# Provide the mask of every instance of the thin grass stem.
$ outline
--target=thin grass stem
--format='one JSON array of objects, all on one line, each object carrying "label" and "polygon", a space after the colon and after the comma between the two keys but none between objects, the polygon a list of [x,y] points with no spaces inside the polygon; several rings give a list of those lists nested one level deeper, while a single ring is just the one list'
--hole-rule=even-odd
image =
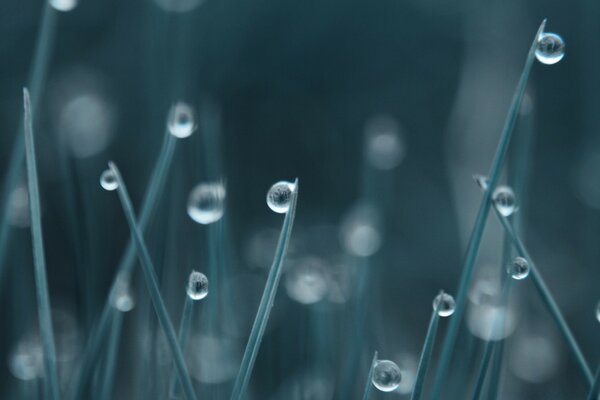
[{"label": "thin grass stem", "polygon": [[[185,301],[181,319],[179,329],[179,334],[178,336],[179,344],[183,351],[186,347],[189,334],[190,328],[193,312],[193,308],[194,300],[187,296]],[[173,371],[171,375],[169,393],[170,399],[174,399],[178,398],[178,389],[175,372]]]},{"label": "thin grass stem", "polygon": [[529,76],[535,57],[535,51],[540,34],[544,31],[546,20],[544,19],[538,29],[529,50],[522,73],[513,97],[490,170],[488,188],[484,193],[468,245],[464,264],[456,297],[456,310],[446,333],[441,353],[439,365],[435,378],[432,393],[432,399],[437,400],[440,396],[452,355],[466,302],[466,294],[472,279],[475,263],[485,227],[490,207],[491,194],[497,185],[510,141],[519,112],[522,100],[527,84]]},{"label": "thin grass stem", "polygon": [[188,400],[197,400],[193,387],[181,349],[178,344],[177,337],[160,292],[154,267],[140,229],[136,222],[133,208],[124,182],[117,167],[114,163],[109,162],[109,167],[114,174],[118,185],[117,191],[132,235],[137,249],[148,290],[160,324],[168,343],[175,364],[179,379],[182,385],[185,395]]},{"label": "thin grass stem", "polygon": [[368,373],[363,396],[363,400],[368,400],[373,386],[372,382],[374,371],[375,366],[377,362],[378,353],[379,352],[375,351],[370,368]]},{"label": "thin grass stem", "polygon": [[530,276],[542,300],[556,323],[566,342],[576,359],[578,366],[586,380],[589,386],[592,386],[593,380],[593,376],[588,364],[562,314],[558,306],[541,275],[534,262],[523,243],[514,231],[507,218],[500,214],[494,206],[495,213],[520,255],[528,261],[530,268]]},{"label": "thin grass stem", "polygon": [[100,386],[100,393],[99,400],[110,400],[112,396],[117,363],[118,359],[118,350],[121,337],[117,332],[121,331],[123,320],[123,312],[118,312],[113,314],[111,329],[111,335],[108,344],[105,365],[104,377]]},{"label": "thin grass stem", "polygon": [[596,371],[595,378],[594,376],[594,381],[587,397],[586,400],[597,400],[600,390],[600,365],[599,365]]},{"label": "thin grass stem", "polygon": [[434,309],[431,316],[425,340],[421,354],[416,377],[411,398],[411,400],[419,400],[422,394],[423,386],[433,351],[439,319],[438,311]]},{"label": "thin grass stem", "polygon": [[296,209],[299,186],[297,178],[294,183],[294,189],[291,196],[289,208],[285,216],[283,223],[274,258],[267,280],[255,319],[243,357],[239,372],[236,378],[231,396],[231,400],[241,400],[245,394],[253,368],[273,304],[281,276],[282,268],[286,252],[291,235]]},{"label": "thin grass stem", "polygon": [[25,149],[28,183],[32,241],[33,249],[35,278],[38,309],[38,314],[43,351],[44,367],[47,391],[51,400],[56,400],[60,398],[56,360],[56,354],[51,314],[51,309],[48,286],[43,241],[40,207],[40,199],[32,121],[32,115],[29,92],[25,87],[23,91],[24,99],[24,117]]}]

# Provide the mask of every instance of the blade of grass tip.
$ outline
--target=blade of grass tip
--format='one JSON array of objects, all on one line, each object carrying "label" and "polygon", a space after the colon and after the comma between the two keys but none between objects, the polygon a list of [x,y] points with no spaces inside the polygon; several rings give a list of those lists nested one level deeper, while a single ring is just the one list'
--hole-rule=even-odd
[{"label": "blade of grass tip", "polygon": [[24,118],[25,146],[31,222],[31,228],[38,309],[38,314],[43,351],[44,367],[48,394],[52,400],[59,399],[59,390],[56,363],[56,354],[51,315],[51,309],[48,288],[43,242],[38,181],[32,123],[31,104],[28,90],[24,87],[23,91],[24,99]]},{"label": "blade of grass tip", "polygon": [[111,335],[108,344],[103,379],[100,388],[100,393],[99,400],[111,400],[114,384],[114,379],[115,377],[118,351],[120,339],[121,338],[120,333],[123,321],[123,312],[118,312],[113,315],[113,320],[111,326]]},{"label": "blade of grass tip", "polygon": [[291,235],[295,214],[299,186],[297,178],[294,183],[294,189],[290,202],[289,208],[285,216],[272,265],[268,277],[256,316],[242,360],[239,372],[236,378],[231,396],[231,400],[241,400],[245,393],[254,364],[267,323],[277,290],[281,275],[283,263],[288,245]]},{"label": "blade of grass tip", "polygon": [[[89,338],[83,355],[78,379],[73,380],[76,385],[73,398],[78,399],[83,398],[83,393],[98,359],[103,341],[108,333],[113,314],[118,312],[112,305],[111,300],[115,295],[119,285],[123,282],[129,282],[131,274],[135,265],[136,253],[133,241],[129,241],[117,268],[117,272],[106,300],[100,317]],[[140,230],[145,231],[151,218],[155,211],[160,199],[172,161],[176,142],[178,139],[167,131],[156,163],[142,204],[139,221]],[[120,336],[120,330],[113,333]]]},{"label": "blade of grass tip", "polygon": [[183,388],[185,395],[188,400],[197,400],[193,387],[181,349],[178,344],[177,337],[159,289],[154,267],[140,229],[136,222],[133,207],[123,180],[118,169],[114,163],[109,162],[109,167],[114,175],[118,185],[117,190],[124,212],[127,221],[137,249],[142,269],[151,299],[152,303],[154,307],[161,327],[167,340],[176,368],[178,376]]},{"label": "blade of grass tip", "polygon": [[437,400],[440,396],[451,358],[465,306],[467,290],[471,282],[476,259],[489,212],[491,195],[498,182],[508,147],[520,108],[521,103],[527,84],[528,79],[535,57],[535,51],[538,38],[545,28],[546,20],[542,20],[528,53],[523,70],[511,103],[499,141],[490,171],[488,189],[484,193],[468,245],[464,264],[456,297],[456,310],[447,330],[442,348],[438,369],[436,373],[432,394],[432,399]]},{"label": "blade of grass tip", "polygon": [[[179,340],[179,344],[183,351],[186,346],[188,337],[193,313],[192,313],[194,301],[190,296],[186,295],[184,306],[180,323],[178,339]],[[178,396],[178,388],[174,371],[173,371],[171,375],[170,383],[170,387],[169,391],[170,399],[176,399]]]},{"label": "blade of grass tip", "polygon": [[[56,29],[57,11],[52,8],[47,1],[45,4],[41,19],[41,25],[36,38],[36,42],[32,64],[32,69],[28,80],[30,91],[30,101],[32,110],[37,110],[42,90],[46,80],[48,67],[50,63],[50,54],[53,47]],[[9,197],[16,185],[20,176],[24,155],[24,139],[23,132],[24,126],[20,125],[13,146],[0,202],[0,285],[2,282],[4,273],[6,268],[6,264],[4,258],[8,249],[10,226],[7,220],[9,213]]]},{"label": "blade of grass tip", "polygon": [[369,399],[372,388],[372,380],[374,372],[374,369],[377,361],[378,353],[379,352],[375,351],[370,368],[368,373],[364,391],[363,400],[367,400]]},{"label": "blade of grass tip", "polygon": [[514,231],[507,218],[500,214],[494,206],[495,213],[520,255],[528,261],[530,268],[530,276],[541,298],[555,321],[567,344],[573,353],[577,361],[579,367],[589,386],[591,386],[593,381],[593,376],[588,364],[562,314],[558,306],[541,275],[534,262],[523,243]]},{"label": "blade of grass tip", "polygon": [[597,400],[600,390],[600,365],[599,365],[596,371],[593,384],[586,399],[587,400]]},{"label": "blade of grass tip", "polygon": [[439,314],[435,308],[432,313],[427,332],[418,367],[415,382],[413,387],[413,391],[411,396],[411,400],[420,400],[425,379],[430,361],[432,356],[435,340],[439,319]]}]

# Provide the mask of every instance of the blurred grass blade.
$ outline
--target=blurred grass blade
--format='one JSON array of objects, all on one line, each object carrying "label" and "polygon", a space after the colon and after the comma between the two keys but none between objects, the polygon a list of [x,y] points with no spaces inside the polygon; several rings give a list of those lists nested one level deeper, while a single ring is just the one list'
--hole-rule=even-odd
[{"label": "blurred grass blade", "polygon": [[[135,265],[136,255],[133,240],[129,241],[117,268],[117,272],[106,300],[100,318],[92,330],[82,357],[82,363],[79,371],[79,378],[75,380],[76,387],[74,394],[75,399],[81,399],[94,367],[97,363],[103,341],[109,332],[110,324],[116,311],[111,302],[120,284],[129,282],[132,271]],[[141,208],[139,227],[144,232],[150,220],[155,211],[160,199],[172,161],[177,139],[167,131],[165,135],[158,159],[153,171]],[[120,336],[120,328],[111,331]]]},{"label": "blurred grass blade", "polygon": [[31,222],[31,228],[35,274],[36,292],[41,339],[43,348],[43,360],[47,392],[51,400],[56,400],[60,398],[56,360],[56,354],[53,331],[44,252],[42,233],[38,179],[32,123],[31,104],[28,90],[24,87],[23,91],[24,99],[24,119],[25,147]]},{"label": "blurred grass blade", "polygon": [[562,314],[556,302],[550,292],[536,266],[524,245],[514,231],[507,218],[500,214],[494,206],[495,213],[520,255],[528,261],[530,268],[530,275],[537,290],[547,308],[555,321],[567,344],[573,353],[577,361],[579,367],[589,386],[593,384],[593,376],[588,364]]},{"label": "blurred grass blade", "polygon": [[[182,315],[180,323],[178,339],[181,348],[183,351],[186,347],[188,337],[193,313],[192,314],[194,302],[186,293],[186,298]],[[174,371],[171,375],[169,393],[170,399],[176,399],[178,396],[178,389],[175,372]]]},{"label": "blurred grass blade", "polygon": [[600,365],[599,365],[596,371],[593,384],[586,399],[587,400],[597,400],[600,390]]},{"label": "blurred grass blade", "polygon": [[502,167],[518,115],[532,66],[535,59],[535,52],[538,38],[545,28],[546,20],[543,20],[537,31],[529,50],[522,73],[512,100],[499,141],[489,174],[488,188],[484,193],[468,245],[464,264],[456,297],[456,310],[447,330],[441,352],[440,360],[432,392],[432,399],[436,400],[440,397],[455,344],[466,302],[466,294],[471,282],[476,259],[484,231],[490,207],[491,195],[498,182],[501,173]]},{"label": "blurred grass blade", "polygon": [[99,400],[111,400],[114,384],[114,379],[115,377],[118,351],[120,340],[120,333],[123,321],[123,312],[117,312],[113,314],[113,320],[111,326],[111,334],[107,350],[106,357],[103,380],[100,386],[100,393]]},{"label": "blurred grass blade", "polygon": [[118,169],[114,163],[110,162],[109,167],[114,174],[118,185],[117,191],[132,235],[137,249],[148,290],[161,327],[164,333],[172,355],[175,364],[179,379],[183,387],[185,395],[188,400],[196,400],[196,396],[194,392],[193,387],[181,349],[179,346],[174,328],[170,319],[160,292],[154,267],[140,229],[136,222],[133,208],[125,185]]},{"label": "blurred grass blade", "polygon": [[367,400],[369,399],[373,384],[372,385],[372,380],[374,372],[374,369],[377,361],[378,353],[379,352],[375,351],[370,368],[368,373],[364,391],[363,400]]},{"label": "blurred grass blade", "polygon": [[499,390],[502,372],[502,365],[504,353],[505,340],[501,340],[494,344],[493,359],[492,367],[490,374],[490,383],[488,387],[488,391],[487,400],[496,400],[499,394]]},{"label": "blurred grass blade", "polygon": [[[41,93],[45,83],[56,31],[57,11],[52,8],[49,3],[45,2],[41,20],[41,26],[37,34],[31,72],[29,78],[30,98],[31,110],[37,110]],[[23,125],[19,124],[19,129],[11,153],[0,202],[0,283],[1,285],[7,264],[3,261],[8,250],[10,229],[8,221],[9,209],[9,198],[19,179],[24,155],[24,146]]]},{"label": "blurred grass blade", "polygon": [[238,375],[235,382],[231,398],[233,400],[241,400],[245,393],[253,367],[274,301],[281,275],[283,263],[288,245],[291,235],[295,214],[299,187],[297,178],[294,183],[294,189],[290,202],[289,208],[285,216],[274,258],[255,319],[243,357]]},{"label": "blurred grass blade", "polygon": [[435,308],[432,313],[420,359],[417,371],[417,373],[411,397],[411,400],[419,400],[421,397],[423,386],[432,354],[439,320],[439,316]]}]

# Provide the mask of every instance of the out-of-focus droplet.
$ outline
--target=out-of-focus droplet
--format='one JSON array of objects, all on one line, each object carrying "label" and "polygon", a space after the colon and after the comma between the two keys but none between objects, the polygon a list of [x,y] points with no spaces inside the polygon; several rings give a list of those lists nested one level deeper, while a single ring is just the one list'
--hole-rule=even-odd
[{"label": "out-of-focus droplet", "polygon": [[8,200],[7,221],[13,226],[21,228],[30,226],[29,203],[28,189],[24,186],[17,186],[11,193]]},{"label": "out-of-focus droplet", "polygon": [[59,11],[66,12],[73,10],[77,5],[78,4],[78,0],[49,0],[49,4],[55,9]]},{"label": "out-of-focus droplet", "polygon": [[189,105],[183,102],[176,102],[170,109],[167,119],[167,128],[172,135],[178,138],[187,138],[196,130],[195,114],[194,109]]},{"label": "out-of-focus droplet", "polygon": [[275,212],[281,214],[286,213],[289,209],[291,197],[295,189],[295,185],[293,183],[285,181],[279,181],[271,186],[267,194],[266,199],[267,204],[270,209]]},{"label": "out-of-focus droplet", "polygon": [[529,274],[530,268],[529,264],[527,260],[521,257],[515,257],[512,263],[508,267],[507,271],[513,279],[518,280],[522,280],[526,278]]},{"label": "out-of-focus droplet", "polygon": [[453,314],[456,306],[454,298],[450,295],[440,290],[440,293],[434,298],[433,305],[433,309],[436,310],[437,314],[442,317],[447,317]]},{"label": "out-of-focus droplet", "polygon": [[123,312],[128,312],[132,310],[135,306],[135,302],[132,294],[130,286],[127,282],[123,281],[119,281],[116,286],[112,301],[113,305],[118,311]]},{"label": "out-of-focus droplet", "polygon": [[154,0],[158,7],[168,12],[181,13],[189,12],[193,10],[205,1],[203,0]]},{"label": "out-of-focus droplet", "polygon": [[492,195],[492,199],[496,208],[503,216],[507,217],[513,214],[516,210],[516,201],[515,196],[513,191],[510,187],[502,185],[497,187]]},{"label": "out-of-focus droplet", "polygon": [[489,179],[485,176],[477,174],[473,174],[473,178],[475,182],[482,192],[488,189],[488,187]]},{"label": "out-of-focus droplet", "polygon": [[226,337],[220,336],[206,336],[193,336],[190,338],[189,349],[186,353],[186,360],[189,367],[189,371],[191,376],[202,383],[213,384],[223,383],[233,378],[238,371],[239,361],[237,348],[234,341]]},{"label": "out-of-focus droplet", "polygon": [[414,386],[415,381],[418,367],[418,361],[414,355],[410,353],[403,353],[399,355],[398,361],[398,365],[400,369],[402,378],[400,383],[396,391],[397,393],[405,395],[406,394],[412,393]]},{"label": "out-of-focus droplet", "polygon": [[323,299],[327,294],[328,290],[328,282],[326,274],[326,265],[323,261],[315,257],[309,256],[293,262],[286,272],[285,279],[285,286],[288,296],[299,303],[306,304],[311,304],[316,303]]},{"label": "out-of-focus droplet", "polygon": [[541,383],[550,380],[558,371],[561,365],[561,360],[560,347],[548,336],[540,334],[519,335],[515,338],[510,347],[508,354],[508,364],[513,374],[523,381],[534,383]]},{"label": "out-of-focus droplet", "polygon": [[599,323],[600,321],[600,301],[599,301],[596,307],[596,319],[597,319]]},{"label": "out-of-focus droplet", "polygon": [[375,387],[381,391],[386,392],[390,392],[396,390],[400,384],[402,377],[400,369],[395,363],[389,360],[377,360],[373,371],[372,382]]},{"label": "out-of-focus droplet", "polygon": [[195,222],[206,225],[213,223],[219,220],[223,217],[225,209],[225,202],[226,190],[223,182],[213,182],[211,183],[201,183],[192,189],[188,198],[187,209],[187,213]]},{"label": "out-of-focus droplet", "polygon": [[102,174],[100,178],[100,183],[102,188],[108,191],[113,191],[117,189],[118,187],[118,182],[114,173],[111,169],[106,169]]},{"label": "out-of-focus droplet", "polygon": [[27,337],[18,342],[16,347],[9,357],[8,363],[9,369],[16,378],[25,381],[35,379],[43,375],[43,370],[42,365],[43,355],[40,342],[33,337]]},{"label": "out-of-focus droplet", "polygon": [[565,45],[563,39],[558,35],[554,33],[542,33],[538,39],[537,45],[535,53],[537,59],[542,63],[548,65],[554,64],[560,61],[564,57],[565,51]]},{"label": "out-of-focus droplet", "polygon": [[360,257],[367,257],[376,253],[381,247],[382,241],[381,228],[380,230],[381,223],[379,214],[375,208],[366,204],[359,204],[351,209],[345,217],[341,225],[340,232],[341,243],[345,250],[350,254]]},{"label": "out-of-focus droplet", "polygon": [[493,340],[501,340],[511,335],[514,331],[516,327],[516,318],[514,312],[505,306],[494,303],[480,304],[471,303],[467,311],[466,321],[468,329],[475,336],[486,341]]},{"label": "out-of-focus droplet", "polygon": [[190,273],[187,289],[187,293],[190,298],[194,300],[200,300],[204,298],[208,295],[208,281],[207,277],[203,274],[197,271],[192,271],[191,275]]},{"label": "out-of-focus droplet", "polygon": [[400,132],[398,124],[392,116],[382,115],[370,120],[367,124],[365,129],[366,139],[366,159],[372,167],[381,170],[390,170],[396,167],[401,163],[405,156],[406,151],[403,137]]}]

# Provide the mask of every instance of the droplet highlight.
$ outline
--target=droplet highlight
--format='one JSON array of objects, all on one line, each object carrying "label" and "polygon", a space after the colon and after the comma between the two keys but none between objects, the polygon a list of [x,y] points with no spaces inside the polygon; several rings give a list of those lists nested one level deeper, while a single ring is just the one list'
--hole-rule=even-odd
[{"label": "droplet highlight", "polygon": [[106,169],[102,174],[100,178],[100,183],[102,188],[108,191],[113,191],[117,189],[118,188],[118,184],[115,173],[110,169]]},{"label": "droplet highlight", "polygon": [[187,289],[187,295],[193,300],[200,300],[205,298],[208,294],[208,280],[206,276],[200,272],[196,271],[192,271],[191,275],[190,273]]},{"label": "droplet highlight", "polygon": [[565,51],[565,45],[563,39],[558,35],[554,33],[542,33],[538,40],[535,53],[537,60],[546,65],[551,65],[560,61],[564,57]]},{"label": "droplet highlight", "polygon": [[189,105],[183,102],[176,102],[171,108],[167,120],[167,128],[172,135],[178,138],[187,138],[195,131],[196,127],[194,109]]},{"label": "droplet highlight", "polygon": [[191,219],[200,224],[207,225],[218,221],[223,217],[225,209],[225,202],[226,190],[223,182],[214,182],[212,183],[201,183],[192,189],[188,198],[187,208],[187,212]]},{"label": "droplet highlight", "polygon": [[516,257],[511,264],[509,264],[507,273],[508,272],[514,280],[523,280],[528,276],[530,271],[530,267],[528,261],[524,258],[520,257]]},{"label": "droplet highlight", "polygon": [[78,2],[78,0],[49,0],[49,2],[50,6],[59,11],[63,12],[67,12],[72,10],[77,6]]},{"label": "droplet highlight", "polygon": [[503,216],[507,217],[513,214],[517,210],[516,206],[516,202],[515,195],[513,191],[510,187],[501,185],[497,187],[494,191],[492,196],[492,200],[496,208]]},{"label": "droplet highlight", "polygon": [[453,297],[445,292],[441,291],[435,298],[433,302],[433,308],[437,313],[441,317],[446,317],[450,316],[454,313],[456,305]]},{"label": "droplet highlight", "polygon": [[377,360],[374,367],[373,372],[372,382],[375,387],[381,391],[386,392],[392,392],[398,388],[402,379],[401,371],[397,364],[389,360]]},{"label": "droplet highlight", "polygon": [[286,213],[289,209],[290,204],[292,195],[295,189],[295,185],[293,183],[285,181],[280,181],[271,186],[271,187],[267,193],[266,200],[268,207],[274,212],[282,214]]}]

